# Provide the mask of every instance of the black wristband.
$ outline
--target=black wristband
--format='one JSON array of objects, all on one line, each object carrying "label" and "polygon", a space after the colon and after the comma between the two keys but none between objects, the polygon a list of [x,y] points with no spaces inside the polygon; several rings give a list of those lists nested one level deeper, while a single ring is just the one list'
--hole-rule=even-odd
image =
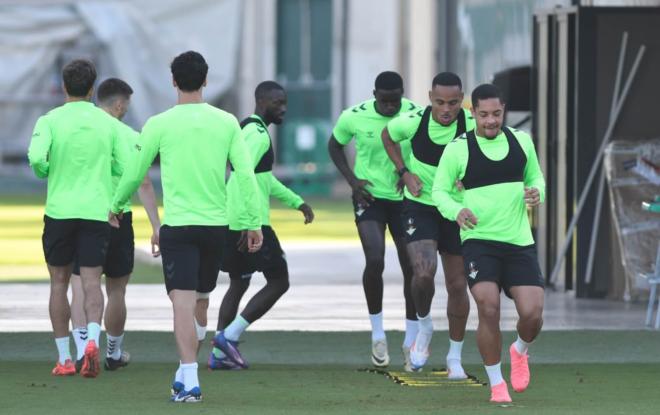
[{"label": "black wristband", "polygon": [[407,172],[409,172],[409,169],[405,166],[403,167],[397,171],[399,177],[403,177],[403,175]]}]

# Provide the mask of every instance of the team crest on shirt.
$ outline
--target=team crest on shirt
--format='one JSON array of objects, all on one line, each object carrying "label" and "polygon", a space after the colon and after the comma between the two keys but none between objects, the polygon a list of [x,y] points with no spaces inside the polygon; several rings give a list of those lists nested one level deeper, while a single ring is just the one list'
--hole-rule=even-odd
[{"label": "team crest on shirt", "polygon": [[406,233],[407,231],[408,235],[412,236],[415,231],[416,231],[416,227],[414,225],[414,220],[413,218],[409,218],[407,221],[407,228]]},{"label": "team crest on shirt", "polygon": [[476,263],[472,261],[469,264],[469,274],[468,274],[471,279],[476,279],[477,275],[479,271],[476,266]]},{"label": "team crest on shirt", "polygon": [[374,132],[372,131],[367,131],[367,138],[374,138]]}]

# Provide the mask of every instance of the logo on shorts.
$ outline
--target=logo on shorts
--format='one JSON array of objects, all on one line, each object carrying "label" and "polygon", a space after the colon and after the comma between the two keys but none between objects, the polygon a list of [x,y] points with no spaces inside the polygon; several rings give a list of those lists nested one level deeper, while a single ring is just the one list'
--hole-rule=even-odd
[{"label": "logo on shorts", "polygon": [[166,277],[169,281],[170,280],[174,277],[174,263],[170,263],[165,265]]},{"label": "logo on shorts", "polygon": [[407,231],[408,235],[412,236],[415,231],[416,231],[416,227],[414,225],[414,220],[413,218],[409,218],[407,222],[407,228],[406,233]]},{"label": "logo on shorts", "polygon": [[365,211],[365,210],[362,205],[358,204],[358,207],[355,213],[356,213],[357,216],[361,216]]},{"label": "logo on shorts", "polygon": [[479,272],[477,268],[476,267],[476,263],[471,261],[469,264],[469,274],[468,274],[471,279],[476,279],[478,272]]}]

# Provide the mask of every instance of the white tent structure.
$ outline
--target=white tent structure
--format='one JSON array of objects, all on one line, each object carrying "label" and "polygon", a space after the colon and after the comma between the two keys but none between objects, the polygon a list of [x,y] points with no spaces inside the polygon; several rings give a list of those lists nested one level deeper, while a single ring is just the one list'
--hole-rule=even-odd
[{"label": "white tent structure", "polygon": [[0,139],[0,154],[19,157],[27,147],[36,118],[62,102],[60,71],[65,62],[78,57],[88,58],[96,63],[100,81],[108,77],[118,77],[128,82],[134,90],[128,123],[139,129],[148,117],[173,105],[176,95],[172,86],[169,65],[173,57],[186,50],[196,50],[204,55],[209,65],[208,86],[205,90],[206,100],[216,100],[232,86],[236,79],[243,5],[241,0],[158,0],[104,1],[24,0],[19,2],[0,2]]}]

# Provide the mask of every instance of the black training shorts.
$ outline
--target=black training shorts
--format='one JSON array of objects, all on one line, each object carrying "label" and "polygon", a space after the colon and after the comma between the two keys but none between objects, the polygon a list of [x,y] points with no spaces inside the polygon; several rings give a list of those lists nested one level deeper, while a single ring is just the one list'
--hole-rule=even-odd
[{"label": "black training shorts", "polygon": [[160,245],[166,289],[168,293],[174,289],[196,291],[202,293],[209,293],[215,288],[220,268],[223,247],[227,229],[227,226],[201,226],[197,225],[183,226],[173,226],[163,225],[160,230]]},{"label": "black training shorts", "polygon": [[104,264],[110,237],[110,224],[106,221],[101,221],[81,219],[55,219],[44,215],[44,229],[42,239],[43,249],[46,261],[50,266],[65,266],[71,264],[77,256],[82,267],[96,267]]},{"label": "black training shorts", "polygon": [[403,225],[406,236],[407,243],[423,240],[433,240],[437,242],[438,252],[442,254],[458,255],[462,255],[460,235],[460,229],[457,223],[443,217],[435,206],[428,205],[408,199],[404,199],[403,204]]},{"label": "black training shorts", "polygon": [[489,281],[497,283],[500,288],[504,290],[506,295],[510,297],[509,289],[514,286],[535,286],[544,287],[544,279],[538,262],[536,245],[521,246],[495,241],[478,240],[468,239],[463,243],[463,257],[466,277],[470,288],[481,281]]},{"label": "black training shorts", "polygon": [[[132,223],[132,212],[125,212],[119,222],[121,227],[117,228],[111,227],[110,236],[106,257],[103,266],[103,273],[109,278],[120,278],[131,274],[134,267],[134,256],[135,252],[134,237],[134,233]],[[74,263],[73,274],[80,275],[80,266],[76,257]]]},{"label": "black training shorts", "polygon": [[402,223],[402,218],[403,202],[385,199],[375,198],[367,207],[357,203],[354,199],[352,199],[356,224],[365,221],[374,221],[385,224],[388,226],[391,235],[394,240],[404,236],[404,231]]},{"label": "black training shorts", "polygon": [[[237,246],[241,236],[242,231],[237,231],[229,230],[226,240],[222,264],[222,271],[229,273],[231,279],[248,278],[254,272],[263,272],[266,277],[273,276],[286,276],[288,267],[285,256],[278,239],[272,227],[268,226],[262,226],[263,242],[261,249],[254,253],[240,252]],[[281,271],[283,272],[268,272],[271,271]]]}]

